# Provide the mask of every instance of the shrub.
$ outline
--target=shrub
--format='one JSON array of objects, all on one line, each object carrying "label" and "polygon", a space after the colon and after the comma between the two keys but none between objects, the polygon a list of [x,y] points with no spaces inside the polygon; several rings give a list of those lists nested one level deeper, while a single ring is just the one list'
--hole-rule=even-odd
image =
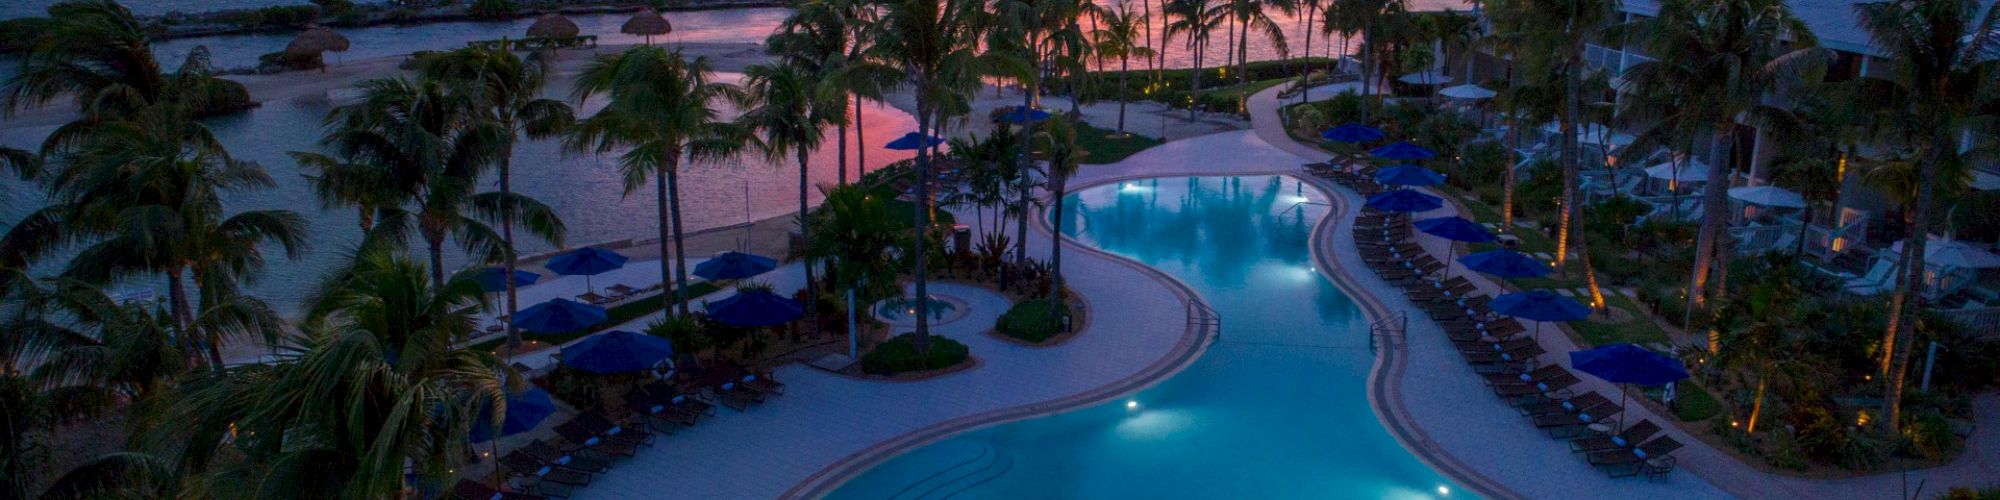
[{"label": "shrub", "polygon": [[1722,408],[1709,392],[1698,385],[1684,381],[1676,385],[1677,397],[1672,405],[1675,416],[1685,422],[1694,422],[1708,419],[1720,413]]},{"label": "shrub", "polygon": [[995,328],[997,332],[1011,338],[1038,344],[1062,333],[1062,317],[1068,314],[1067,305],[1058,301],[1046,299],[1037,299],[1017,303],[999,318]]},{"label": "shrub", "polygon": [[502,20],[514,18],[520,9],[520,5],[512,0],[476,0],[469,8],[469,13],[475,18],[489,20]]},{"label": "shrub", "polygon": [[320,54],[297,54],[284,51],[280,51],[265,54],[259,57],[259,63],[258,67],[260,71],[279,71],[316,69],[324,66],[323,59]]},{"label": "shrub", "polygon": [[865,373],[877,375],[892,375],[902,373],[941,369],[955,366],[966,361],[970,355],[967,346],[953,339],[934,335],[929,338],[928,352],[920,351],[915,346],[915,333],[903,333],[877,346],[862,357],[862,368]]}]

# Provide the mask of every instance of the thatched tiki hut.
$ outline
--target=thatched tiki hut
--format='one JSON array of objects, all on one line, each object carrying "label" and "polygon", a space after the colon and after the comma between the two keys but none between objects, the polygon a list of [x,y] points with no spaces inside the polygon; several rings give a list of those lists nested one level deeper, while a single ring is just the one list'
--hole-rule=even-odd
[{"label": "thatched tiki hut", "polygon": [[[285,49],[286,53],[301,56],[322,57],[323,53],[328,51],[343,52],[349,49],[350,43],[345,37],[326,27],[314,25],[308,25],[305,31],[301,32]],[[325,65],[322,59],[321,64],[321,71],[325,72]]]},{"label": "thatched tiki hut", "polygon": [[548,13],[540,16],[527,30],[527,36],[531,38],[574,38],[580,34],[580,29],[574,22],[562,15],[554,13]]},{"label": "thatched tiki hut", "polygon": [[672,30],[672,25],[656,10],[647,8],[637,13],[622,25],[621,32],[625,34],[644,36],[646,44],[650,45],[652,36],[669,34]]}]

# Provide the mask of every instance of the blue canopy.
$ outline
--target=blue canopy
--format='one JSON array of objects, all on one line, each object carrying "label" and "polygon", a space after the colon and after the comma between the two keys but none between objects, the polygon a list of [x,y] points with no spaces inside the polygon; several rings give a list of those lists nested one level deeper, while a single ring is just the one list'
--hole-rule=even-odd
[{"label": "blue canopy", "polygon": [[1415,223],[1416,228],[1428,234],[1455,241],[1477,243],[1490,242],[1497,239],[1482,226],[1476,223],[1456,216],[1420,220]]},{"label": "blue canopy", "polygon": [[1380,129],[1357,123],[1347,123],[1326,130],[1321,133],[1321,137],[1326,140],[1353,144],[1381,140],[1386,136]]},{"label": "blue canopy", "polygon": [[519,328],[538,333],[550,333],[576,331],[596,325],[605,321],[608,316],[603,308],[566,299],[558,298],[519,311],[512,319],[512,324]]},{"label": "blue canopy", "polygon": [[778,262],[771,258],[745,253],[730,251],[716,256],[697,265],[692,273],[709,280],[740,279],[755,276],[773,270]]},{"label": "blue canopy", "polygon": [[1572,368],[1582,371],[1614,384],[1634,384],[1650,386],[1662,385],[1690,377],[1682,362],[1629,343],[1620,343],[1569,353]]},{"label": "blue canopy", "polygon": [[1023,124],[1039,122],[1047,119],[1052,115],[1048,112],[1024,106],[1015,106],[1002,116],[1001,120],[1007,123],[1014,124]]},{"label": "blue canopy", "polygon": [[1470,254],[1458,260],[1468,269],[1504,278],[1519,278],[1544,276],[1553,272],[1546,264],[1519,252],[1504,249]]},{"label": "blue canopy", "polygon": [[670,341],[665,338],[619,330],[592,336],[562,349],[560,356],[564,366],[599,374],[632,372],[649,369],[672,357],[674,352]]},{"label": "blue canopy", "polygon": [[[497,292],[506,290],[505,278],[507,274],[504,267],[487,267],[480,270],[475,277],[483,290],[487,292]],[[516,269],[513,274],[515,285],[520,286],[532,285],[539,280],[540,275],[532,272],[523,271]]]},{"label": "blue canopy", "polygon": [[544,267],[555,273],[566,275],[594,275],[620,268],[627,261],[626,257],[613,251],[592,247],[584,247],[560,254],[549,260]]},{"label": "blue canopy", "polygon": [[[557,410],[549,393],[538,387],[530,387],[517,394],[509,394],[505,401],[505,413],[500,428],[499,437],[509,436],[532,430]],[[488,405],[481,408],[480,416],[468,433],[469,441],[476,443],[489,441],[494,438],[493,427],[490,423],[492,418],[492,406]]]},{"label": "blue canopy", "polygon": [[758,327],[782,324],[804,316],[803,306],[799,301],[779,296],[772,292],[761,290],[740,291],[731,297],[708,303],[705,308],[711,318],[724,323],[740,327]]},{"label": "blue canopy", "polygon": [[914,132],[909,132],[903,136],[886,144],[884,147],[891,150],[915,150],[939,145],[943,143],[944,139],[934,136],[928,136]]},{"label": "blue canopy", "polygon": [[1405,189],[1399,189],[1375,195],[1369,198],[1367,205],[1378,210],[1393,212],[1422,212],[1436,209],[1442,206],[1443,201],[1437,197]]},{"label": "blue canopy", "polygon": [[1500,295],[1489,302],[1488,307],[1495,312],[1518,318],[1546,322],[1565,322],[1581,320],[1593,314],[1590,308],[1572,299],[1543,290],[1534,290]]},{"label": "blue canopy", "polygon": [[1372,149],[1369,154],[1379,158],[1391,160],[1412,161],[1429,159],[1435,157],[1436,153],[1426,148],[1404,141]]},{"label": "blue canopy", "polygon": [[1384,168],[1375,172],[1374,179],[1382,184],[1405,186],[1428,186],[1441,184],[1445,182],[1445,176],[1422,166],[1406,164]]}]

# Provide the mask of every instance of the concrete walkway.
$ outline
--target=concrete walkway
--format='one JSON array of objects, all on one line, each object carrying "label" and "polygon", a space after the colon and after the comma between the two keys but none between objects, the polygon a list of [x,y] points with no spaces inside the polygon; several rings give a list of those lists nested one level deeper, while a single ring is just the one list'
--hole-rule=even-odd
[{"label": "concrete walkway", "polygon": [[[1651,483],[1635,478],[1610,480],[1492,396],[1426,314],[1403,297],[1401,291],[1376,277],[1360,260],[1353,246],[1350,214],[1330,241],[1316,242],[1336,257],[1338,267],[1354,276],[1380,302],[1411,317],[1403,364],[1426,368],[1389,374],[1397,378],[1401,388],[1395,396],[1425,440],[1419,447],[1447,455],[1515,493],[1529,498],[1564,497],[1694,498],[1736,496],[1746,498],[1894,498],[1904,493],[1905,477],[1897,472],[1834,480],[1800,478],[1762,472],[1688,434],[1678,426],[1666,426],[1668,434],[1688,445],[1676,453],[1681,470],[1667,483]],[[2000,430],[1985,424],[1968,442],[1968,451],[1952,464],[1908,473],[1908,485],[1929,481],[1924,494],[1935,494],[1950,486],[1982,486],[2000,483]],[[1263,140],[1315,161],[1331,157],[1322,151],[1290,139],[1278,118],[1276,92],[1266,91],[1249,100],[1254,132]],[[1565,353],[1580,349],[1568,335],[1543,335],[1538,336],[1548,353],[1541,361],[1568,365]],[[1470,279],[1490,296],[1505,292],[1500,285],[1455,263],[1449,272]],[[1663,422],[1676,421],[1646,405],[1632,404],[1626,410],[1628,422],[1642,418]],[[1989,418],[2000,413],[2000,396],[1986,395],[1975,400],[1975,414]],[[1451,242],[1419,233],[1419,241],[1430,254],[1445,255]],[[1588,376],[1578,390],[1595,390],[1615,398],[1621,389]],[[1416,217],[1468,216],[1461,207],[1448,206]],[[1343,188],[1335,188],[1352,208],[1366,201]],[[1548,324],[1541,327],[1552,332],[1562,325]]]}]

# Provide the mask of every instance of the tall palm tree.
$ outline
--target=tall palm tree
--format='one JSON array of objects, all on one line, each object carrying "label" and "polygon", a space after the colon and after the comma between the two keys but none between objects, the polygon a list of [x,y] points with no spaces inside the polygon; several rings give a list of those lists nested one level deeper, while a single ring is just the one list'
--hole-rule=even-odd
[{"label": "tall palm tree", "polygon": [[1125,124],[1127,78],[1130,72],[1129,61],[1131,57],[1151,58],[1154,54],[1151,48],[1140,44],[1144,42],[1140,32],[1140,27],[1150,22],[1143,16],[1136,17],[1128,5],[1122,5],[1105,17],[1103,28],[1092,33],[1097,53],[1103,56],[1115,58],[1120,61],[1119,86],[1119,112],[1116,132],[1123,137],[1126,133]]},{"label": "tall palm tree", "polygon": [[[809,155],[824,143],[825,128],[845,122],[845,95],[826,92],[812,73],[792,65],[753,65],[746,70],[748,99],[753,105],[737,120],[741,125],[761,136],[762,149],[771,160],[780,161],[788,154],[793,156],[799,168],[798,185],[798,220],[801,236],[805,246],[810,246],[812,235],[808,213]],[[814,264],[810,260],[806,266],[807,317],[809,328],[817,329],[817,283]]]},{"label": "tall palm tree", "polygon": [[30,26],[20,30],[20,69],[0,82],[0,104],[10,112],[64,98],[73,98],[79,106],[80,118],[57,129],[45,143],[45,150],[58,150],[99,123],[157,104],[173,102],[186,106],[192,114],[202,115],[221,103],[232,89],[241,90],[241,85],[214,77],[209,70],[208,53],[204,48],[191,52],[177,71],[165,72],[154,57],[148,40],[151,34],[147,23],[113,0],[84,0],[55,4],[49,8],[50,18],[29,20]]},{"label": "tall palm tree", "polygon": [[[844,117],[848,111],[847,96],[852,95],[857,129],[860,113],[861,98],[880,99],[882,75],[869,71],[870,66],[859,64],[864,41],[859,35],[872,17],[873,11],[862,2],[854,0],[814,0],[800,4],[773,35],[767,38],[767,50],[786,65],[796,67],[808,73],[824,92],[835,95],[839,102],[832,111],[841,115],[841,119],[835,120],[838,170],[838,183],[845,184],[848,180],[847,135],[848,120]],[[857,148],[857,157],[863,153]]]},{"label": "tall palm tree", "polygon": [[[1720,277],[1726,264],[1729,174],[1731,170],[1723,155],[1738,116],[1760,106],[1762,97],[1775,89],[1779,81],[1798,72],[1805,63],[1821,55],[1809,28],[1796,18],[1784,0],[1675,0],[1663,2],[1659,16],[1615,29],[1614,33],[1628,29],[1654,59],[1633,67],[1624,78],[1639,95],[1673,96],[1673,106],[1645,106],[1630,114],[1652,120],[1656,125],[1683,133],[1699,128],[1709,133],[1710,165],[1705,191],[1703,222],[1697,241],[1689,306],[1699,304],[1707,293],[1722,291],[1720,283],[1709,289],[1711,270]],[[1636,98],[1632,103],[1641,107],[1660,101]]]},{"label": "tall palm tree", "polygon": [[1248,83],[1248,60],[1247,43],[1253,30],[1273,47],[1279,58],[1288,57],[1289,50],[1283,28],[1270,15],[1270,10],[1276,10],[1288,15],[1296,14],[1298,6],[1297,0],[1225,0],[1215,7],[1220,15],[1228,16],[1240,29],[1236,30],[1235,51],[1238,85]]},{"label": "tall palm tree", "polygon": [[[964,115],[970,111],[970,95],[979,85],[981,76],[1004,74],[996,68],[1012,66],[1016,76],[1026,73],[1017,63],[1002,54],[980,51],[979,45],[990,23],[981,3],[973,0],[893,0],[884,4],[887,10],[876,27],[871,59],[903,74],[903,83],[915,96],[918,133],[928,138],[947,120]],[[914,210],[915,242],[910,249],[915,297],[927,296],[928,276],[927,240],[931,232],[928,210]],[[929,204],[933,147],[918,150],[916,158],[916,193],[919,207]],[[916,345],[921,349],[929,346],[929,320],[921,314],[915,326]]]},{"label": "tall palm tree", "polygon": [[1405,22],[1408,12],[1407,0],[1333,0],[1332,10],[1340,15],[1333,18],[1343,33],[1359,32],[1363,36],[1360,59],[1363,95],[1380,95],[1385,93],[1382,89],[1373,87],[1380,86],[1376,72],[1379,68],[1378,58],[1387,44],[1384,39],[1395,32],[1398,24]]},{"label": "tall palm tree", "polygon": [[662,265],[662,280],[673,284],[673,293],[663,295],[664,307],[673,308],[677,303],[680,315],[688,315],[686,267],[679,190],[679,172],[684,159],[698,164],[732,158],[754,140],[743,128],[722,118],[715,101],[727,99],[742,103],[746,97],[738,86],[716,81],[704,57],[688,60],[679,52],[648,46],[629,49],[622,53],[599,56],[578,75],[574,98],[579,101],[601,94],[610,97],[606,108],[576,124],[566,142],[571,149],[605,154],[621,148],[630,148],[620,155],[619,166],[627,195],[643,186],[650,176],[655,182],[660,233],[660,253],[675,258],[674,266]]},{"label": "tall palm tree", "polygon": [[1894,0],[1856,5],[1855,10],[1874,42],[1893,59],[1891,74],[1878,81],[1903,97],[1893,101],[1892,117],[1903,126],[1900,142],[1916,150],[1919,182],[1908,214],[1910,229],[1901,257],[1904,262],[1890,306],[1889,319],[1882,345],[1880,363],[1884,389],[1883,429],[1895,435],[1900,425],[1900,407],[1910,345],[1907,328],[1917,310],[1910,303],[1925,292],[1925,252],[1938,180],[1945,172],[1965,166],[1960,140],[1976,120],[1990,118],[1993,108],[1990,104],[2000,92],[2000,83],[1995,82],[2000,59],[2000,11],[1975,0]]},{"label": "tall palm tree", "polygon": [[1193,68],[1190,73],[1190,99],[1188,120],[1193,121],[1196,117],[1198,98],[1201,89],[1203,61],[1207,46],[1215,30],[1224,20],[1221,16],[1214,15],[1215,6],[1208,0],[1168,0],[1163,10],[1170,20],[1166,27],[1167,36],[1180,35],[1184,40],[1185,45],[1192,55]]},{"label": "tall palm tree", "polygon": [[1066,181],[1075,174],[1085,153],[1077,144],[1075,127],[1068,118],[1051,120],[1043,135],[1046,142],[1045,158],[1047,162],[1047,181],[1051,195],[1051,206],[1054,236],[1051,240],[1051,269],[1052,281],[1045,295],[1052,300],[1060,301],[1065,300],[1063,293],[1064,281],[1062,274],[1061,234],[1064,215],[1063,199],[1066,195]]},{"label": "tall palm tree", "polygon": [[[538,52],[527,58],[516,56],[512,52],[495,48],[467,47],[427,59],[421,72],[425,77],[466,83],[479,95],[478,104],[487,119],[511,132],[497,145],[496,162],[499,192],[501,197],[514,197],[511,182],[513,150],[522,136],[539,139],[554,137],[574,122],[574,111],[565,101],[543,97],[548,75],[548,52]],[[502,241],[510,254],[502,260],[507,316],[512,317],[517,311],[516,248],[513,231],[520,214],[502,208],[499,223]],[[559,219],[551,219],[548,243],[561,247],[564,230]],[[519,330],[509,323],[507,329],[508,347],[518,347],[521,340]]]}]

